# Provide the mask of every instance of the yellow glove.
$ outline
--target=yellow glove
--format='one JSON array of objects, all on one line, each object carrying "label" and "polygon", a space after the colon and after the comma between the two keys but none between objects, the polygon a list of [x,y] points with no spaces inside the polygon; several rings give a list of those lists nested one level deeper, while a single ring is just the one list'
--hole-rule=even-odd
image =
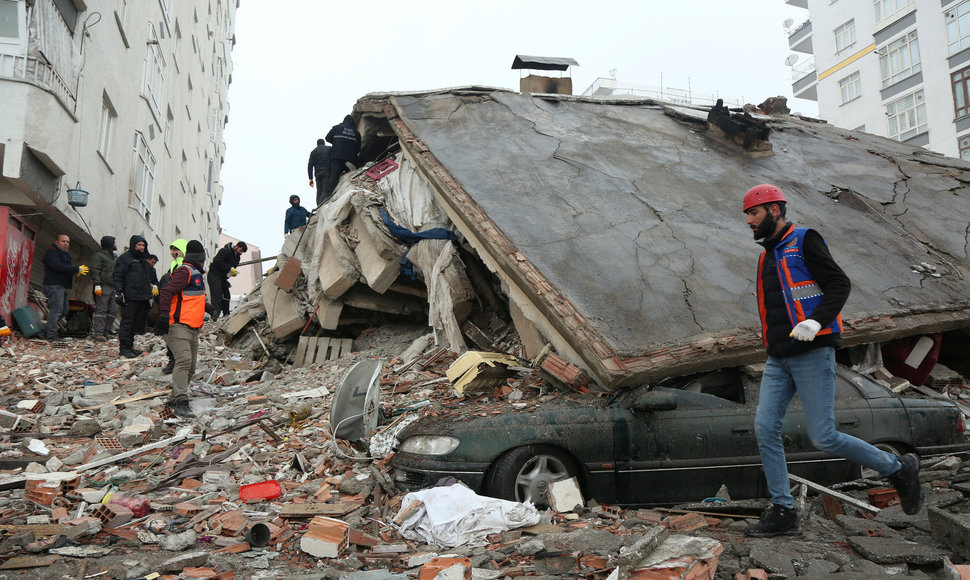
[{"label": "yellow glove", "polygon": [[6,326],[2,326],[4,327],[0,327],[0,337],[5,337],[10,335],[11,333],[11,329]]},{"label": "yellow glove", "polygon": [[314,181],[315,180],[311,179],[309,181],[309,186],[313,187],[312,186],[314,185]]},{"label": "yellow glove", "polygon": [[152,285],[152,291],[151,289],[152,296],[158,296],[159,294],[159,290],[157,285]]},{"label": "yellow glove", "polygon": [[238,271],[234,268],[233,267],[230,271],[230,275],[231,277],[235,277],[238,273]]},{"label": "yellow glove", "polygon": [[78,275],[80,276],[87,275],[89,272],[89,267],[84,265],[80,265]]},{"label": "yellow glove", "polygon": [[102,294],[102,288],[100,285],[96,285],[94,288],[94,294],[98,296],[101,296]]}]

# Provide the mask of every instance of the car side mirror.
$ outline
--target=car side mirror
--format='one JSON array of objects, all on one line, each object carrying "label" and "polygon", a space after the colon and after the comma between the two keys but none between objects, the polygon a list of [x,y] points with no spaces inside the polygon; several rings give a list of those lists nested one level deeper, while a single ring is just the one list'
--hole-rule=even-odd
[{"label": "car side mirror", "polygon": [[663,411],[675,410],[678,404],[671,393],[662,391],[647,391],[636,394],[629,407],[633,410],[642,412]]}]

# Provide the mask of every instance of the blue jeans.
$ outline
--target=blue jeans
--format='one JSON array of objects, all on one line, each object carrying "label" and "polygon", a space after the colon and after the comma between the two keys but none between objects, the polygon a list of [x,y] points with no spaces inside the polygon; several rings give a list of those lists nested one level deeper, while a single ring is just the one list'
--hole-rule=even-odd
[{"label": "blue jeans", "polygon": [[755,422],[755,429],[771,502],[789,508],[794,506],[781,434],[782,422],[789,404],[795,394],[799,395],[805,415],[807,431],[811,442],[816,448],[877,471],[885,476],[893,474],[902,467],[897,458],[859,439],[836,430],[834,418],[835,372],[835,348],[821,347],[796,356],[781,358],[768,357],[760,388],[760,397]]}]

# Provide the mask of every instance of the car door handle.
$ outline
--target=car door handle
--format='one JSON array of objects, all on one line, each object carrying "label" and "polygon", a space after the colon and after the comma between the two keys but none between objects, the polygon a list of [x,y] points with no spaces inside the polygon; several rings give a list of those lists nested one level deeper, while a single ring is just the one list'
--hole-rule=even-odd
[{"label": "car door handle", "polygon": [[733,433],[741,435],[749,435],[753,432],[751,428],[743,427],[735,427],[731,429]]},{"label": "car door handle", "polygon": [[851,420],[839,421],[839,425],[843,427],[855,427],[859,425],[859,420],[857,419],[853,419]]}]

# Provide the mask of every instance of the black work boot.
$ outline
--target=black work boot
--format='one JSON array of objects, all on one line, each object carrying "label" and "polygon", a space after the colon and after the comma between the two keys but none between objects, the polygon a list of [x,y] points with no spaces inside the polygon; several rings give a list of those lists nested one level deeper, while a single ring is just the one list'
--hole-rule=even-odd
[{"label": "black work boot", "polygon": [[745,534],[752,537],[772,537],[780,535],[796,536],[800,536],[802,533],[799,523],[797,513],[793,508],[789,508],[775,504],[772,504],[766,511],[758,523],[748,526],[745,530]]},{"label": "black work boot", "polygon": [[894,474],[887,477],[899,495],[902,508],[906,514],[911,515],[918,513],[922,506],[924,494],[919,478],[920,461],[917,455],[913,453],[908,453],[899,458],[902,467]]},{"label": "black work boot", "polygon": [[175,402],[170,402],[166,403],[166,407],[168,407],[176,417],[183,418],[190,418],[195,416],[191,409],[188,400],[182,399]]},{"label": "black work boot", "polygon": [[174,370],[175,362],[174,360],[169,360],[169,361],[166,365],[162,370],[162,374],[167,375],[168,375],[172,374]]}]

